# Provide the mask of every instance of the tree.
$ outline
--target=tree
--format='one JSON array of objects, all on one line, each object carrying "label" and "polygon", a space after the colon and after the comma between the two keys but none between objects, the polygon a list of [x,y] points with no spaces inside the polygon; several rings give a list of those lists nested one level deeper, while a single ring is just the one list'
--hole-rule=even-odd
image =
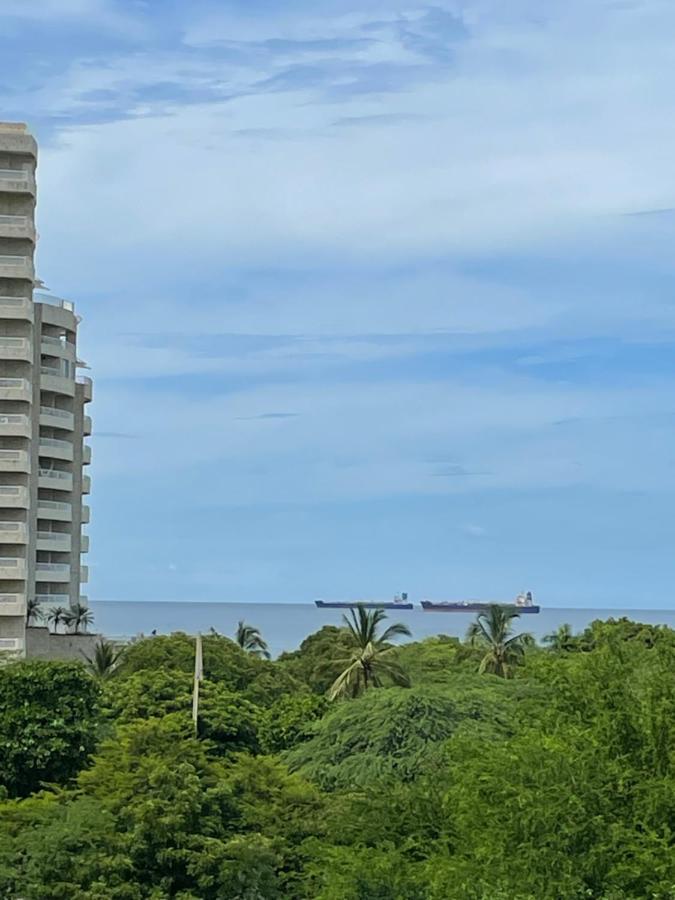
[{"label": "tree", "polygon": [[93,623],[94,619],[92,611],[82,604],[78,602],[72,605],[70,609],[66,611],[65,618],[65,622],[68,626],[73,628],[73,632],[76,634],[80,633],[80,627],[84,625],[84,632],[86,632],[87,627]]},{"label": "tree", "polygon": [[522,662],[529,636],[524,634],[513,635],[513,620],[520,617],[516,609],[493,604],[485,612],[480,612],[468,632],[468,638],[471,645],[484,649],[485,653],[479,665],[479,673],[488,672],[506,679],[511,676],[515,667]]},{"label": "tree", "polygon": [[67,610],[61,606],[50,607],[50,609],[46,620],[53,625],[55,632],[58,632],[59,626],[62,624],[66,624],[67,614]]},{"label": "tree", "polygon": [[44,782],[66,783],[82,769],[95,746],[97,734],[99,689],[80,663],[25,660],[0,668],[0,785],[4,785],[10,796],[24,796],[39,789]]},{"label": "tree", "polygon": [[397,623],[388,626],[382,633],[378,635],[379,626],[388,617],[382,608],[370,611],[359,605],[356,610],[350,610],[350,615],[343,618],[349,637],[348,646],[351,650],[349,657],[335,660],[335,663],[346,667],[335,680],[329,692],[330,700],[340,697],[356,697],[369,688],[382,686],[383,679],[407,688],[411,684],[409,678],[398,662],[392,657],[398,648],[392,646],[391,641],[400,636],[410,636],[411,632],[405,624]]},{"label": "tree", "polygon": [[578,648],[578,642],[572,631],[571,626],[566,623],[559,626],[557,630],[544,636],[543,643],[547,644],[552,651],[559,652],[572,652]]},{"label": "tree", "polygon": [[255,656],[262,657],[269,660],[270,656],[268,646],[261,636],[259,629],[253,626],[245,624],[244,620],[239,620],[235,640],[238,645],[247,652]]},{"label": "tree", "polygon": [[119,664],[124,651],[124,647],[117,647],[111,642],[102,637],[95,646],[93,657],[83,654],[87,663],[87,667],[92,675],[101,681],[107,680],[114,672]]},{"label": "tree", "polygon": [[31,597],[27,600],[26,611],[26,625],[29,626],[33,623],[43,621],[44,615],[40,607],[40,604],[36,597]]}]

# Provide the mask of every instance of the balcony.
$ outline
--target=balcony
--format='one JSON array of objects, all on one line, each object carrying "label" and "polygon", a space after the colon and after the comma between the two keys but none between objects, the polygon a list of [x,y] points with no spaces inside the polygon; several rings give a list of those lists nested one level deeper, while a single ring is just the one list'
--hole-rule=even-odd
[{"label": "balcony", "polygon": [[80,552],[84,554],[89,552],[89,535],[85,534],[81,534]]},{"label": "balcony", "polygon": [[38,562],[35,567],[36,571],[36,582],[52,582],[61,583],[70,581],[70,566],[66,563],[42,563]]},{"label": "balcony", "polygon": [[74,396],[75,390],[75,384],[73,379],[67,377],[61,370],[54,368],[45,366],[41,366],[40,371],[40,386],[42,390],[48,391],[69,396]]},{"label": "balcony", "polygon": [[24,450],[0,450],[0,472],[13,472],[30,473],[30,458],[28,452]]},{"label": "balcony", "polygon": [[36,546],[38,550],[52,551],[57,552],[69,552],[71,549],[71,535],[67,533],[62,533],[50,531],[38,531],[36,536],[37,542]]},{"label": "balcony", "polygon": [[32,398],[31,384],[27,379],[23,378],[12,377],[10,378],[0,378],[0,400],[14,400],[30,402]]},{"label": "balcony", "polygon": [[0,414],[0,437],[21,437],[30,438],[32,431],[31,421],[28,416],[21,414]]},{"label": "balcony", "polygon": [[30,194],[34,196],[36,192],[36,187],[35,180],[31,172],[25,169],[14,169],[0,168],[0,192],[9,193]]},{"label": "balcony", "polygon": [[68,301],[58,298],[43,294],[35,294],[35,300],[41,304],[42,323],[51,325],[71,331],[75,331],[77,327],[77,317],[75,316],[73,304]]},{"label": "balcony", "polygon": [[80,565],[80,584],[84,584],[88,583],[89,579],[89,568],[85,565]]},{"label": "balcony", "polygon": [[73,477],[71,473],[54,469],[40,468],[38,475],[38,486],[45,488],[62,491],[72,491],[73,485]]},{"label": "balcony", "polygon": [[42,457],[49,457],[69,461],[73,461],[73,444],[69,441],[39,436],[39,455]]},{"label": "balcony", "polygon": [[82,524],[88,524],[90,521],[90,508],[87,504],[83,504],[81,510],[81,520]]},{"label": "balcony", "polygon": [[26,524],[22,522],[12,521],[0,521],[0,544],[26,544],[28,537]]},{"label": "balcony", "polygon": [[0,296],[0,319],[10,319],[33,320],[33,303],[28,297],[14,297]]},{"label": "balcony", "polygon": [[54,407],[40,406],[39,415],[39,421],[41,425],[69,430],[73,430],[74,426],[74,413]]},{"label": "balcony", "polygon": [[26,563],[25,559],[13,557],[0,557],[0,578],[7,580],[25,580],[26,576]]},{"label": "balcony", "polygon": [[85,402],[91,402],[93,395],[93,384],[92,379],[88,376],[79,376],[76,381],[83,386],[83,396]]},{"label": "balcony", "polygon": [[72,503],[49,500],[38,497],[37,510],[37,514],[38,518],[45,520],[61,521],[68,522],[72,521]]},{"label": "balcony", "polygon": [[27,239],[34,242],[36,237],[34,223],[31,217],[24,215],[16,215],[0,214],[0,238],[8,238]]},{"label": "balcony", "polygon": [[70,595],[62,593],[43,593],[41,594],[36,594],[36,599],[40,605],[63,606],[68,606],[70,603]]},{"label": "balcony", "polygon": [[27,256],[0,255],[0,277],[12,279],[24,279],[34,282],[34,270],[32,258]]},{"label": "balcony", "polygon": [[63,338],[56,337],[51,335],[42,334],[40,339],[41,343],[41,352],[47,355],[58,356],[71,360],[75,360],[75,345],[67,341]]},{"label": "balcony", "polygon": [[29,493],[27,487],[16,485],[0,485],[0,508],[8,509],[12,509],[16,508],[25,509],[29,508]]},{"label": "balcony", "polygon": [[83,420],[83,434],[86,436],[91,436],[92,432],[92,420],[90,415],[84,415]]},{"label": "balcony", "polygon": [[84,465],[91,465],[92,455],[91,446],[87,444],[83,444],[83,452],[82,461]]},{"label": "balcony", "polygon": [[32,362],[33,356],[31,343],[27,338],[4,336],[0,336],[0,360],[7,360],[14,359]]},{"label": "balcony", "polygon": [[91,479],[89,475],[83,475],[82,480],[82,493],[86,495],[90,494],[91,490]]},{"label": "balcony", "polygon": [[0,594],[0,617],[7,616],[25,616],[25,593],[8,593],[6,594]]}]

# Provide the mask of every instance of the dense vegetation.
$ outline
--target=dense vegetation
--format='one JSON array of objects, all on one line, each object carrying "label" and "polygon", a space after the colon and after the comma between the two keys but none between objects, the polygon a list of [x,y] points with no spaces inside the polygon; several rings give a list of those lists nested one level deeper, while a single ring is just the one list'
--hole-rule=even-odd
[{"label": "dense vegetation", "polygon": [[486,617],[464,643],[443,636],[391,650],[387,624],[353,619],[354,629],[322,628],[296,651],[269,662],[260,634],[241,628],[236,641],[213,634],[204,639],[204,674],[197,734],[190,716],[195,640],[182,634],[136,641],[120,656],[105,646],[87,663],[11,662],[0,669],[0,897],[28,900],[315,900],[675,900],[675,632],[622,620],[595,624],[578,637],[563,628],[540,648],[518,635],[514,623]]}]

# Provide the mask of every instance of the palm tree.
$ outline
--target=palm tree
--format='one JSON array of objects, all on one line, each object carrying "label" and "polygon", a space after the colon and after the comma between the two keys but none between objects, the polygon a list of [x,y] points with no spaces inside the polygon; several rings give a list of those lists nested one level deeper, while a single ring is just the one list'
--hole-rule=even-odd
[{"label": "palm tree", "polygon": [[27,602],[26,611],[26,625],[29,626],[33,623],[41,622],[44,618],[44,615],[40,607],[40,604],[36,597],[30,597]]},{"label": "palm tree", "polygon": [[489,672],[503,678],[507,678],[511,676],[515,667],[522,662],[526,647],[533,642],[529,634],[513,634],[513,620],[520,616],[516,609],[493,604],[485,611],[480,612],[468,631],[467,637],[472,646],[484,648],[485,652],[479,667],[479,673]]},{"label": "palm tree", "polygon": [[80,627],[84,625],[84,632],[86,632],[87,627],[93,623],[94,617],[92,612],[85,606],[78,602],[69,607],[71,608],[66,611],[64,620],[67,625],[73,628],[73,633],[80,634]]},{"label": "palm tree", "polygon": [[548,645],[552,651],[561,652],[570,652],[577,649],[577,638],[574,636],[570,625],[566,623],[559,626],[557,630],[543,637],[543,642]]},{"label": "palm tree", "polygon": [[114,672],[119,664],[124,651],[124,647],[117,647],[112,643],[103,638],[95,645],[93,658],[83,653],[83,655],[87,662],[87,667],[92,675],[96,678],[101,681],[107,680]]},{"label": "palm tree", "polygon": [[67,616],[67,610],[61,606],[50,607],[49,613],[46,620],[53,625],[55,633],[58,633],[59,626],[62,624],[66,624]]},{"label": "palm tree", "polygon": [[339,697],[356,697],[369,688],[382,686],[383,678],[398,686],[410,687],[410,679],[397,661],[392,657],[397,648],[391,644],[392,639],[402,636],[411,636],[411,632],[406,625],[399,623],[392,624],[378,635],[379,626],[388,617],[382,608],[370,611],[359,605],[356,610],[350,610],[350,616],[342,616],[346,627],[351,651],[350,657],[335,660],[335,665],[346,666],[335,680],[329,691],[329,699],[333,700]]},{"label": "palm tree", "polygon": [[239,620],[235,640],[241,648],[255,656],[261,656],[266,659],[270,659],[270,655],[267,644],[263,639],[258,628],[245,624],[244,620]]}]

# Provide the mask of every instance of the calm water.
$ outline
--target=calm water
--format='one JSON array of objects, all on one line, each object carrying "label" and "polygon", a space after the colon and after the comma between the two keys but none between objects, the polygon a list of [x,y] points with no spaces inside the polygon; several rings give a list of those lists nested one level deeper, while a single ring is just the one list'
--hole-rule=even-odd
[{"label": "calm water", "polygon": [[[154,629],[160,634],[174,631],[207,632],[212,627],[222,634],[234,635],[240,618],[260,629],[273,654],[295,649],[305,637],[325,624],[340,625],[342,618],[341,610],[319,610],[312,604],[247,604],[225,603],[130,602],[92,601],[90,605],[95,615],[96,630],[110,637],[128,637],[142,633],[148,635]],[[668,625],[675,629],[675,610],[585,609],[544,609],[538,614],[521,616],[521,630],[530,632],[538,638],[556,629],[560,624],[569,623],[575,632],[580,631],[593,620],[624,616],[644,623]],[[389,610],[391,620],[404,622],[410,629],[415,640],[441,633],[462,637],[476,614],[464,613],[425,613],[419,607],[412,610]]]}]

